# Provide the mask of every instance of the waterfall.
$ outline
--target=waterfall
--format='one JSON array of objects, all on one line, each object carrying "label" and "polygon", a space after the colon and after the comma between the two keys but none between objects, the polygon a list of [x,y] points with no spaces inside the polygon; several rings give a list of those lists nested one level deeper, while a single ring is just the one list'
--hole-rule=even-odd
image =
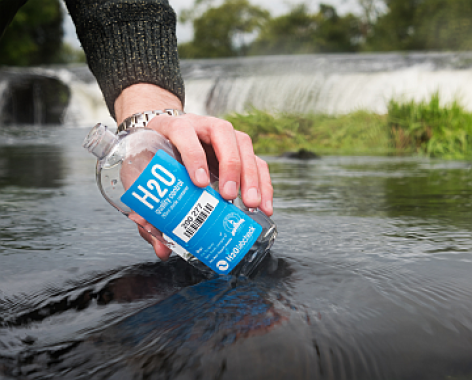
[{"label": "waterfall", "polygon": [[99,121],[113,125],[114,121],[109,114],[97,83],[88,69],[85,65],[41,68],[9,68],[0,70],[0,123],[13,124],[56,124],[60,123],[87,127]]},{"label": "waterfall", "polygon": [[[358,110],[365,110],[382,114],[387,112],[388,103],[391,99],[404,100],[428,100],[437,91],[445,104],[457,99],[467,110],[472,111],[472,52],[456,53],[410,53],[309,55],[299,56],[273,56],[202,60],[182,60],[181,66],[186,85],[186,111],[199,114],[222,115],[232,112],[248,112],[252,107],[273,112],[344,114]],[[20,79],[36,83],[36,87],[31,85],[33,104],[34,121],[45,119],[52,97],[47,104],[37,84],[46,85],[37,78],[47,78],[59,81],[69,89],[68,105],[62,112],[62,121],[67,124],[89,126],[99,121],[111,126],[115,123],[110,117],[97,83],[85,65],[61,66],[60,67],[0,70],[0,115],[4,112],[15,83]]]},{"label": "waterfall", "polygon": [[218,80],[205,97],[200,95],[201,101],[193,102],[199,98],[193,91],[209,87],[207,81],[188,81],[189,97],[188,108],[205,109],[211,114],[221,115],[230,112],[243,112],[253,108],[276,112],[343,114],[358,110],[366,110],[381,114],[386,113],[389,100],[429,100],[434,92],[439,92],[443,103],[449,103],[456,99],[468,109],[472,111],[472,70],[452,71],[427,71],[417,68],[413,68],[387,73],[333,73],[329,74],[315,73],[311,75],[291,74],[280,76],[256,76],[245,78],[231,78]]},{"label": "waterfall", "polygon": [[100,122],[111,127],[115,125],[115,122],[109,113],[99,87],[93,76],[85,65],[73,68],[69,68],[68,84],[71,91],[71,95],[69,103],[63,119],[65,124],[71,124],[88,127],[92,126],[98,122]]},{"label": "waterfall", "polygon": [[0,78],[0,123],[1,121],[1,111],[3,110],[5,102],[6,102],[6,96],[7,98],[6,92],[8,88],[8,80]]},{"label": "waterfall", "polygon": [[193,111],[205,110],[207,114],[220,115],[231,112],[245,112],[253,108],[276,112],[343,114],[359,110],[364,110],[382,114],[387,112],[388,103],[391,99],[420,101],[429,100],[434,93],[438,92],[444,105],[456,99],[467,109],[472,111],[472,53],[420,53],[402,54],[390,53],[388,54],[352,54],[261,57],[219,60],[183,61],[182,68],[186,79],[187,95],[187,109]]}]

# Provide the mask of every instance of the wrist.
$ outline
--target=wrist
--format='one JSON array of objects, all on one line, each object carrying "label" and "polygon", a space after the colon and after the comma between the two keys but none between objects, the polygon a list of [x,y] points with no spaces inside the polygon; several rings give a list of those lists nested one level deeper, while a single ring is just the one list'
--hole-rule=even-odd
[{"label": "wrist", "polygon": [[170,92],[156,85],[145,83],[139,83],[126,88],[121,93],[115,101],[114,105],[117,124],[121,124],[126,118],[134,114],[152,110],[174,109],[183,110],[182,104],[178,97]]}]

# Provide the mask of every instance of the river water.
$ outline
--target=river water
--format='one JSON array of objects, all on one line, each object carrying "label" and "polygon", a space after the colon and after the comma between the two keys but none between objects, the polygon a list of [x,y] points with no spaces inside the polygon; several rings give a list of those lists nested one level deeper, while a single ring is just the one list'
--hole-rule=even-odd
[{"label": "river water", "polygon": [[268,157],[275,189],[275,219],[279,229],[279,238],[254,279],[205,278],[178,258],[159,263],[150,247],[138,235],[135,226],[106,203],[94,183],[94,159],[80,145],[88,129],[73,127],[2,127],[0,141],[0,378],[5,379],[462,379],[472,379],[472,175],[470,163],[405,157],[324,157],[320,160],[304,161]]}]

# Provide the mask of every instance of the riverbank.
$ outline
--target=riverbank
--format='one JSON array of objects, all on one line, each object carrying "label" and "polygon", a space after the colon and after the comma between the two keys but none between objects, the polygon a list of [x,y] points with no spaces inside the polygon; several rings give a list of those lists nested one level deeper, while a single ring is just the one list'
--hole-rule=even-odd
[{"label": "riverbank", "polygon": [[463,160],[472,158],[472,113],[468,112],[457,102],[442,106],[438,95],[434,95],[429,102],[402,102],[394,100],[390,101],[388,107],[388,115],[379,115],[364,111],[358,111],[346,115],[336,116],[317,114],[290,114],[286,113],[274,115],[255,109],[246,114],[231,114],[224,117],[238,129],[248,133],[253,140],[255,150],[257,154],[278,155],[288,151],[309,150],[318,154],[359,155],[420,155],[439,158]]}]

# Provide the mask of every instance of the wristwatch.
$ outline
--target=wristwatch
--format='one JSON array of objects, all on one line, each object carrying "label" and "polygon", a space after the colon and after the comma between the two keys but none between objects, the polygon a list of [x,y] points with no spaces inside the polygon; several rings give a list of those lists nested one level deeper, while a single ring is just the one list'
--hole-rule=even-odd
[{"label": "wristwatch", "polygon": [[166,109],[164,110],[158,110],[146,111],[141,113],[137,113],[127,118],[118,126],[117,133],[124,131],[131,127],[135,128],[146,127],[149,122],[155,117],[163,114],[167,114],[171,116],[178,116],[186,114],[184,111],[175,109]]}]

